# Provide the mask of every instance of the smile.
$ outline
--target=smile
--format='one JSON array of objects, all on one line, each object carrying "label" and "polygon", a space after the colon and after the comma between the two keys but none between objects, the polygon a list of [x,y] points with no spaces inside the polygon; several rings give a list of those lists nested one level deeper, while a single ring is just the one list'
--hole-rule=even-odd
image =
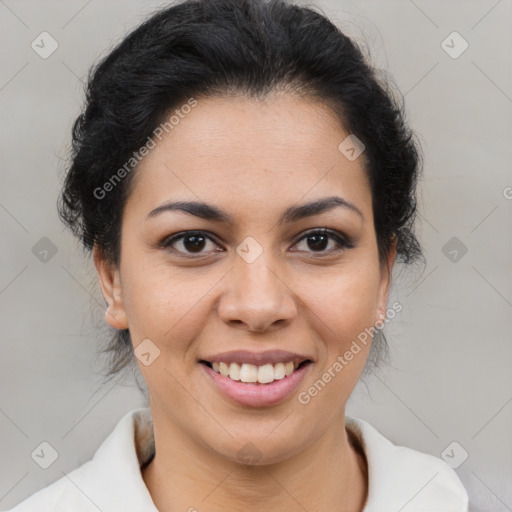
[{"label": "smile", "polygon": [[229,378],[234,381],[240,381],[244,383],[251,383],[268,384],[286,377],[290,375],[300,366],[308,362],[307,360],[300,364],[297,362],[289,361],[285,363],[281,362],[274,364],[255,365],[248,363],[239,364],[235,362],[228,363],[222,362],[204,363],[211,367],[215,372]]},{"label": "smile", "polygon": [[280,362],[273,364],[256,365],[248,363],[240,364],[232,361],[229,365],[223,362],[210,362],[201,360],[199,365],[203,370],[208,380],[212,385],[214,389],[223,396],[241,405],[252,407],[267,407],[276,405],[288,398],[298,389],[314,362],[308,359],[301,362]]}]

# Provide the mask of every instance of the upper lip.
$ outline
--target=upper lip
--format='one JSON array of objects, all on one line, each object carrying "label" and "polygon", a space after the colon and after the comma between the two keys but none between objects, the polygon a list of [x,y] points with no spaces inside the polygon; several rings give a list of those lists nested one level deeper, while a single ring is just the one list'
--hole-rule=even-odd
[{"label": "upper lip", "polygon": [[252,352],[245,350],[235,350],[204,357],[199,360],[220,363],[220,362],[229,363],[235,362],[240,365],[244,363],[253,364],[259,366],[267,364],[285,363],[290,361],[299,364],[307,360],[312,360],[312,358],[305,355],[282,350],[269,350],[261,352]]}]

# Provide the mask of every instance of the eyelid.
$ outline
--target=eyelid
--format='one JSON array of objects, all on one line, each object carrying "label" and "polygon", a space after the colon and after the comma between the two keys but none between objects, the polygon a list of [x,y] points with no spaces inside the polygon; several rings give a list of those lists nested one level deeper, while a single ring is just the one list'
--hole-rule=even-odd
[{"label": "eyelid", "polygon": [[[196,235],[203,236],[207,239],[216,244],[220,245],[218,241],[218,237],[215,236],[208,231],[204,230],[185,230],[173,234],[164,238],[161,242],[158,243],[158,247],[162,249],[169,249],[173,250],[171,245],[175,242],[184,238],[188,236],[192,236]],[[179,254],[193,256],[194,253],[187,253],[175,250],[173,251]],[[199,253],[200,257],[203,253]]]},{"label": "eyelid", "polygon": [[[296,240],[293,245],[295,245],[301,241],[305,238],[310,235],[319,234],[327,235],[334,239],[338,245],[340,250],[343,248],[347,249],[349,248],[353,248],[354,244],[350,238],[342,233],[336,230],[328,228],[311,228],[303,232],[298,235]],[[335,252],[336,249],[329,251],[319,251],[318,254]],[[314,254],[316,252],[310,251]]]},{"label": "eyelid", "polygon": [[[296,236],[292,246],[294,246],[308,236],[316,234],[320,234],[327,235],[337,243],[337,247],[327,251],[320,251],[316,252],[317,256],[325,255],[355,247],[354,243],[352,242],[351,238],[336,230],[328,228],[310,228]],[[201,235],[219,246],[218,237],[206,230],[184,230],[164,238],[158,245],[162,249],[170,249],[179,254],[194,258],[198,258],[207,253],[188,253],[175,250],[171,248],[171,244],[188,236]],[[314,254],[315,251],[305,251]]]}]

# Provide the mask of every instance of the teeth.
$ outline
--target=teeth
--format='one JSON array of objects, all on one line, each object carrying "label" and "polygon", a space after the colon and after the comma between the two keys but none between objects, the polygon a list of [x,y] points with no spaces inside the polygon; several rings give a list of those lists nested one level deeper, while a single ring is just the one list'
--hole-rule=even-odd
[{"label": "teeth", "polygon": [[261,366],[245,363],[241,365],[237,363],[233,362],[229,364],[222,362],[213,362],[212,365],[213,370],[235,381],[240,381],[246,383],[257,383],[266,384],[283,378],[292,374],[299,364],[291,361],[285,363],[267,364]]},{"label": "teeth", "polygon": [[219,369],[220,373],[224,376],[228,376],[229,372],[229,368],[226,363],[222,362],[220,362],[219,365]]},{"label": "teeth", "polygon": [[268,364],[261,366],[258,368],[258,372],[257,377],[258,382],[263,384],[272,382],[274,379],[274,368],[272,364]]},{"label": "teeth", "polygon": [[[258,367],[254,365],[250,364],[243,364],[240,368],[240,381],[247,383],[253,383],[257,382],[258,378]],[[235,362],[231,364],[236,364]]]},{"label": "teeth", "polygon": [[286,376],[285,365],[282,363],[277,363],[274,367],[274,379],[279,380],[285,377]]},{"label": "teeth", "polygon": [[236,381],[241,380],[240,374],[241,370],[240,366],[236,363],[231,363],[229,367],[229,378]]}]

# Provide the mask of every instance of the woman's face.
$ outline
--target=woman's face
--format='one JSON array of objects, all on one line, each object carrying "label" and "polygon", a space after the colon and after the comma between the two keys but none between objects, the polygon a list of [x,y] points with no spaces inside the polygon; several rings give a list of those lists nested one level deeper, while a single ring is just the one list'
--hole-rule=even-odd
[{"label": "woman's face", "polygon": [[[129,328],[141,371],[147,383],[155,425],[234,462],[248,450],[259,454],[251,460],[260,463],[282,460],[313,445],[329,430],[338,432],[343,422],[345,404],[364,367],[371,345],[359,343],[351,358],[344,357],[360,334],[373,326],[386,307],[390,270],[395,252],[383,268],[379,264],[369,183],[363,168],[363,158],[349,159],[338,148],[348,135],[327,106],[286,93],[265,100],[198,98],[196,106],[166,133],[140,164],[123,214],[120,268],[111,268],[94,252],[104,295],[110,306],[106,317],[115,328]],[[203,361],[225,362],[233,379],[208,367]],[[290,372],[289,360],[297,362],[310,361],[282,379],[282,372]],[[236,381],[239,369],[245,380],[275,380],[271,383]],[[168,206],[178,202],[197,203],[193,208]],[[315,233],[318,229],[328,229],[328,234]],[[306,207],[313,202],[325,207]]]}]

